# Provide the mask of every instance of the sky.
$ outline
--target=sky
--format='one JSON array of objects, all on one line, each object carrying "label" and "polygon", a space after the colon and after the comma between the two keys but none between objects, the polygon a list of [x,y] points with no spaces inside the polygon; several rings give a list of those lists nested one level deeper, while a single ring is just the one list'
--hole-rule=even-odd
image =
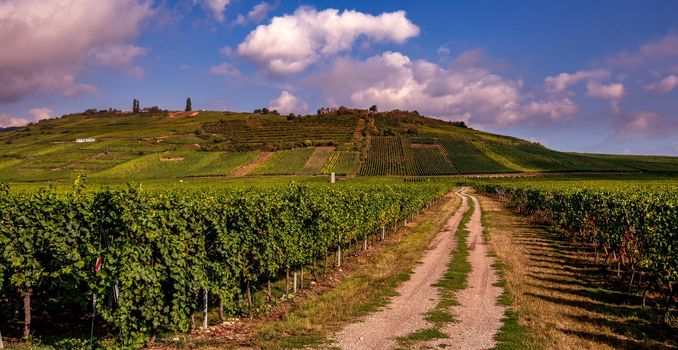
[{"label": "sky", "polygon": [[156,106],[172,110],[183,109],[187,97],[191,97],[193,109],[247,111],[267,106],[285,113],[314,113],[320,106],[367,108],[375,103],[380,110],[405,109],[448,120],[463,120],[474,128],[536,141],[556,150],[601,153],[678,155],[678,1],[617,0],[519,1],[398,1],[98,0],[0,0],[0,127],[17,126],[92,108],[129,110],[135,97],[143,106]]}]

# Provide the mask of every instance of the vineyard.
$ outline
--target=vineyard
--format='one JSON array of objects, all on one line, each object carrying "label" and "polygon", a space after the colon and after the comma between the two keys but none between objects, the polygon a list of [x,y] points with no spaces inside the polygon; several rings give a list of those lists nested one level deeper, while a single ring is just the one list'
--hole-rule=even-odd
[{"label": "vineyard", "polygon": [[391,136],[385,136],[383,137],[373,137],[371,143],[367,158],[360,170],[360,176],[388,175],[413,175],[412,169],[413,159],[409,143],[407,137]]},{"label": "vineyard", "polygon": [[554,181],[530,182],[526,180],[514,181],[509,180],[499,184],[488,182],[476,182],[475,186],[486,193],[507,199],[520,211],[560,226],[564,235],[574,241],[591,245],[595,251],[596,260],[611,270],[610,279],[624,282],[629,289],[638,291],[643,297],[643,304],[647,296],[655,296],[658,305],[665,313],[665,321],[669,316],[669,312],[677,307],[678,257],[678,188],[675,184],[648,187],[647,183],[640,182],[634,185],[575,182]]},{"label": "vineyard", "polygon": [[351,141],[358,119],[357,117],[349,115],[331,116],[322,116],[299,118],[288,120],[284,117],[276,116],[258,116],[245,119],[225,120],[203,124],[200,130],[204,133],[221,135],[225,137],[232,148],[256,149],[268,146],[274,146],[278,149],[287,149],[302,146],[307,142],[311,142],[311,145],[335,145]]},{"label": "vineyard", "polygon": [[250,172],[251,175],[288,175],[299,174],[304,167],[308,160],[314,152],[314,148],[298,148],[276,152],[272,157],[265,162],[261,164]]},{"label": "vineyard", "polygon": [[511,170],[496,161],[490,158],[480,149],[467,139],[459,137],[445,137],[438,140],[444,148],[454,166],[461,173],[497,173],[508,172]]},{"label": "vineyard", "polygon": [[416,175],[422,176],[429,175],[448,175],[457,173],[456,169],[448,159],[441,153],[439,148],[413,148],[412,150],[415,163],[414,170],[415,168]]},{"label": "vineyard", "polygon": [[358,157],[358,152],[346,151],[333,151],[329,156],[327,161],[321,170],[321,174],[329,174],[334,172],[338,175],[346,175],[354,171]]},{"label": "vineyard", "polygon": [[98,328],[106,331],[98,346],[113,348],[138,348],[151,341],[161,332],[188,331],[194,314],[210,305],[221,304],[231,316],[252,309],[252,293],[266,288],[267,282],[278,279],[286,272],[327,259],[328,252],[335,250],[340,257],[342,247],[373,234],[380,236],[429,205],[447,191],[449,185],[429,183],[409,186],[302,187],[294,185],[269,189],[143,192],[136,188],[85,191],[79,184],[69,193],[57,193],[49,189],[26,193],[12,192],[5,186],[0,197],[0,242],[4,248],[0,253],[0,284],[4,295],[0,295],[0,319],[14,318],[21,312],[24,316],[24,335],[30,335],[31,313],[42,315],[40,305],[46,305],[45,295],[61,309],[66,308],[75,314],[68,316],[76,320],[89,313],[88,299],[97,296],[96,312],[105,324]]},{"label": "vineyard", "polygon": [[360,171],[360,175],[365,176],[388,175],[399,175],[422,176],[485,173],[502,173],[514,171],[501,164],[485,153],[482,149],[475,145],[468,138],[445,135],[416,137],[394,136],[373,137],[367,158]]}]

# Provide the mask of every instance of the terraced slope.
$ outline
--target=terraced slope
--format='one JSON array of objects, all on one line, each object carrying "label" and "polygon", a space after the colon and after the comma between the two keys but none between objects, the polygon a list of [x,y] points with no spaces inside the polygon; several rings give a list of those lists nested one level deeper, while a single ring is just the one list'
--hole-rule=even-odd
[{"label": "terraced slope", "polygon": [[[421,116],[415,112],[397,111],[369,114],[363,110],[343,110],[318,116],[293,117],[229,112],[160,113],[71,115],[43,121],[20,128],[0,130],[0,182],[70,182],[79,174],[86,173],[93,181],[110,182],[220,175],[227,176],[255,159],[258,152],[274,152],[270,158],[248,171],[248,175],[279,175],[358,174],[364,176],[429,176],[486,173],[533,172],[678,172],[678,157],[601,155],[557,152],[535,143],[467,128],[460,122],[449,122]],[[94,142],[76,143],[79,138],[93,138]],[[161,158],[183,158],[183,160],[161,160]],[[316,151],[314,147],[335,147]]]}]

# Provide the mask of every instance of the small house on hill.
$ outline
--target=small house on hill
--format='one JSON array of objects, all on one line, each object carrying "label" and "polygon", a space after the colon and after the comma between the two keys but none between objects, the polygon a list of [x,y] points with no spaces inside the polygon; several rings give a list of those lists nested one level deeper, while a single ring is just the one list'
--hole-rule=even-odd
[{"label": "small house on hill", "polygon": [[91,143],[96,142],[96,139],[94,138],[77,138],[75,142],[78,143]]}]

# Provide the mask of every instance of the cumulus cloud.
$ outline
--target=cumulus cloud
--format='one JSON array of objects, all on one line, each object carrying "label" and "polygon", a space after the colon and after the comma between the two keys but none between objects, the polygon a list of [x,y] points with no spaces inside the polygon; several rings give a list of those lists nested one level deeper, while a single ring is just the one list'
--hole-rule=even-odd
[{"label": "cumulus cloud", "polygon": [[284,90],[279,97],[269,102],[269,109],[274,110],[278,110],[282,114],[294,113],[301,114],[308,112],[308,107],[307,103],[292,94],[288,91]]},{"label": "cumulus cloud", "polygon": [[521,92],[524,83],[500,76],[482,68],[468,67],[462,69],[454,67],[444,68],[425,60],[412,60],[403,54],[395,52],[387,52],[361,62],[347,57],[338,58],[329,71],[317,74],[313,82],[326,93],[327,102],[332,105],[341,105],[368,106],[375,104],[386,110],[395,108],[414,110],[452,120],[465,120],[477,125],[508,125],[526,121],[533,117],[544,116],[557,119],[577,111],[579,106],[568,99],[526,101]]},{"label": "cumulus cloud", "polygon": [[272,18],[270,24],[257,26],[237,48],[238,55],[251,61],[273,74],[281,75],[299,73],[324,57],[332,56],[352,48],[360,37],[377,42],[390,42],[401,43],[419,34],[419,28],[407,19],[404,11],[385,13],[376,16],[352,10],[343,10],[329,9],[320,11],[307,7],[301,7],[292,14]]},{"label": "cumulus cloud", "polygon": [[621,99],[625,94],[625,89],[623,84],[619,83],[614,83],[606,85],[596,82],[591,81],[587,86],[587,96],[610,101],[612,109],[615,113],[619,113],[619,104]]},{"label": "cumulus cloud", "polygon": [[237,68],[230,64],[226,62],[224,62],[219,65],[210,67],[210,71],[212,74],[225,76],[232,77],[239,76],[240,72]]},{"label": "cumulus cloud", "polygon": [[[201,0],[200,2],[204,8],[211,12],[212,15],[217,21],[222,22],[224,21],[224,12],[226,7],[230,4],[230,0]],[[197,1],[199,0],[194,0]]]},{"label": "cumulus cloud", "polygon": [[28,111],[29,117],[15,117],[5,113],[0,114],[0,128],[13,127],[23,126],[31,122],[36,122],[44,119],[48,119],[52,117],[53,112],[50,108],[42,107],[40,108],[33,108]]},{"label": "cumulus cloud", "polygon": [[597,69],[593,70],[583,70],[572,73],[562,73],[556,76],[549,76],[544,79],[545,86],[548,91],[558,93],[564,92],[574,85],[582,81],[599,80],[609,77],[610,73],[606,70],[602,69]]},{"label": "cumulus cloud", "polygon": [[[112,52],[106,55],[104,48],[110,45],[124,45],[138,34],[140,23],[152,14],[151,3],[141,0],[101,0],[97,1],[83,0],[59,1],[27,0],[6,0],[0,3],[0,47],[4,48],[0,58],[0,101],[17,101],[33,91],[63,91],[67,96],[96,90],[93,86],[77,82],[75,76],[84,59],[91,56],[91,52],[105,53],[101,57],[104,61],[108,58],[110,64],[116,61]],[[117,59],[125,58],[123,54]]]},{"label": "cumulus cloud", "polygon": [[238,15],[236,20],[236,24],[240,25],[244,25],[248,23],[258,23],[265,19],[268,15],[268,14],[274,7],[270,4],[265,2],[261,2],[253,7],[248,13],[247,15]]},{"label": "cumulus cloud", "polygon": [[646,90],[654,93],[661,94],[667,93],[674,89],[674,88],[678,86],[678,76],[672,74],[660,80],[659,82],[647,85],[645,87]]},{"label": "cumulus cloud", "polygon": [[0,128],[15,127],[21,126],[25,125],[29,123],[29,120],[25,118],[16,118],[12,117],[8,114],[4,113],[0,113]]},{"label": "cumulus cloud", "polygon": [[640,46],[636,50],[630,51],[623,51],[608,59],[607,62],[610,66],[633,69],[643,68],[652,65],[655,69],[657,65],[671,64],[675,64],[676,59],[678,59],[678,34],[671,33],[658,40],[649,42]]},{"label": "cumulus cloud", "polygon": [[41,108],[34,108],[30,109],[28,113],[33,117],[32,120],[34,121],[38,121],[46,119],[50,119],[52,116],[53,111],[49,108],[43,107]]},{"label": "cumulus cloud", "polygon": [[564,98],[556,100],[536,101],[527,103],[523,108],[523,113],[528,116],[537,115],[544,115],[548,116],[552,119],[558,119],[563,116],[577,113],[580,109],[579,105],[568,98]]}]

